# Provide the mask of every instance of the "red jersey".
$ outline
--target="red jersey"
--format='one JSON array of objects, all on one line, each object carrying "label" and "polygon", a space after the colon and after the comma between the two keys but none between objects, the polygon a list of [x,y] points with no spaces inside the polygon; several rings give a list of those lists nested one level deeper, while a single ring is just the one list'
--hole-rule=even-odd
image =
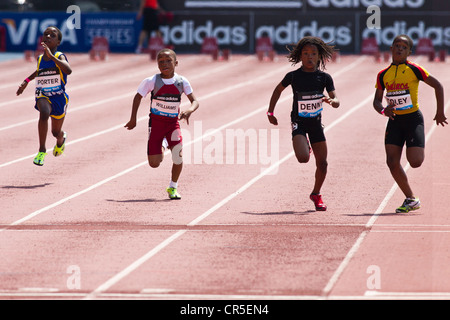
[{"label": "red jersey", "polygon": [[148,8],[156,9],[158,8],[158,4],[157,0],[145,0],[145,6],[143,7]]}]

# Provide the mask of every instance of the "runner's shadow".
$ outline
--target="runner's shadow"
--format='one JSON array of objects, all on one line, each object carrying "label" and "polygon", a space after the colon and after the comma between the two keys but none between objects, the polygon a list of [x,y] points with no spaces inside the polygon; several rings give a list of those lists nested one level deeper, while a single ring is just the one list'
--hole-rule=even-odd
[{"label": "runner's shadow", "polygon": [[33,189],[42,188],[50,185],[53,183],[45,183],[43,184],[34,185],[20,186],[14,186],[12,185],[2,186],[3,189]]},{"label": "runner's shadow", "polygon": [[270,212],[242,212],[240,213],[251,215],[258,215],[262,216],[267,215],[307,215],[311,213],[315,213],[317,211],[313,210],[308,210],[304,211],[288,211]]}]

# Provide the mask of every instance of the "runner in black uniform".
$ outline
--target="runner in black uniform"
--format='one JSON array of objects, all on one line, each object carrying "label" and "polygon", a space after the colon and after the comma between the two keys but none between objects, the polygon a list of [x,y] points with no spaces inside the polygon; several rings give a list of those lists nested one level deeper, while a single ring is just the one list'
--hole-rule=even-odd
[{"label": "runner in black uniform", "polygon": [[[321,119],[322,103],[326,102],[335,108],[339,107],[340,103],[336,96],[333,80],[331,76],[323,71],[327,60],[331,59],[335,47],[327,44],[318,37],[305,37],[299,41],[295,47],[290,51],[289,60],[294,65],[302,61],[302,66],[298,69],[288,73],[278,85],[273,92],[267,114],[270,123],[277,125],[278,121],[273,112],[282,92],[287,86],[291,85],[293,92],[293,102],[291,115],[293,148],[299,163],[305,163],[310,160],[310,151],[309,140],[316,159],[315,185],[309,198],[314,202],[316,210],[324,212],[327,208],[323,202],[320,192],[327,173],[327,146]],[[323,94],[325,88],[328,93],[328,97]]]}]

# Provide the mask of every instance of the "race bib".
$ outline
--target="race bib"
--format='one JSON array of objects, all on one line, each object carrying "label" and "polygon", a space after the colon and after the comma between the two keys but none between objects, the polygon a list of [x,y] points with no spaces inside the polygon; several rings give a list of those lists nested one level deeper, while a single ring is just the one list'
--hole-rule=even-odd
[{"label": "race bib", "polygon": [[403,90],[401,91],[395,91],[387,92],[386,97],[385,97],[387,101],[388,105],[394,105],[394,110],[406,110],[412,108],[413,108],[412,100],[410,95],[409,90]]},{"label": "race bib", "polygon": [[169,97],[163,100],[162,100],[160,96],[158,99],[153,99],[151,103],[151,112],[152,114],[174,118],[178,117],[179,111],[180,103],[178,99],[172,98],[174,99],[178,101],[174,101]]},{"label": "race bib", "polygon": [[300,117],[311,118],[318,116],[322,112],[323,108],[323,103],[322,98],[325,96],[321,93],[315,92],[309,93],[298,93],[298,114]]},{"label": "race bib", "polygon": [[36,85],[36,96],[44,95],[47,96],[51,96],[61,94],[64,92],[61,81],[61,77],[58,68],[50,68],[46,69],[38,70],[38,74],[35,81]]}]

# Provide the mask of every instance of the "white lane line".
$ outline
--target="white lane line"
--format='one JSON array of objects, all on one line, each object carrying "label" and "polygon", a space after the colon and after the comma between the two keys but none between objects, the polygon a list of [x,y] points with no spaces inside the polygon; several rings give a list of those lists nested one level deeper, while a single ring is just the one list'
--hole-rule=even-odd
[{"label": "white lane line", "polygon": [[[209,94],[204,95],[199,99],[200,103],[215,96],[229,92],[233,90],[238,89],[243,86],[247,86],[256,83],[261,80],[266,78],[271,75],[280,72],[280,69],[275,71],[271,72],[257,78],[245,81],[239,83],[213,92]],[[93,138],[120,129],[124,127],[124,123],[123,123],[81,138],[73,140],[69,140],[66,144],[67,146]],[[114,97],[100,102],[96,102],[85,105],[82,107],[77,108],[77,110],[88,108],[96,105],[106,103],[111,101],[115,101],[118,99],[127,98],[131,99],[131,95],[128,93],[123,95]],[[0,168],[20,162],[24,160],[31,159],[37,154],[35,153],[13,160],[0,164]],[[249,114],[254,115],[260,112],[265,107],[262,107]],[[139,122],[144,120],[148,120],[148,115],[142,117],[137,120]],[[184,101],[181,107],[184,107],[188,105],[188,102]],[[227,124],[226,123],[225,127],[229,126],[229,125],[237,122],[233,121]],[[217,68],[214,72],[218,70],[222,70],[223,66]],[[34,122],[37,120],[31,120],[27,122]],[[47,152],[49,152],[53,149],[48,149]],[[248,118],[248,115],[242,119]],[[243,121],[238,119],[237,123],[238,122]],[[212,70],[207,73],[211,74]],[[217,133],[217,130],[212,131]]]},{"label": "white lane line", "polygon": [[[14,226],[22,223],[40,214],[79,196],[95,189],[110,181],[120,177],[148,163],[146,160],[129,168],[115,175],[109,177],[87,188],[60,200],[50,205],[35,211],[28,215],[10,224],[9,226]],[[193,140],[187,142],[185,146],[189,145],[202,140],[230,126],[234,125],[259,113],[266,109],[267,105],[265,105],[241,117],[227,123],[218,128],[211,130]],[[123,124],[121,124],[99,133],[93,135],[97,135],[114,130],[119,128],[123,128]],[[279,100],[281,102],[291,97],[286,96],[286,97]],[[148,116],[144,116],[139,119],[140,120],[148,119]],[[207,96],[212,96],[219,93],[215,92]],[[91,137],[91,136],[81,138],[85,140]],[[8,228],[7,226],[0,230],[0,232]],[[11,162],[1,165],[0,166],[1,167],[11,163]],[[169,149],[165,154],[170,154]],[[27,159],[33,156],[33,155],[26,157]],[[82,141],[79,138],[77,142]],[[232,89],[226,88],[227,91]],[[25,157],[20,159],[22,161]]]},{"label": "white lane line", "polygon": [[[169,238],[165,240],[159,245],[137,260],[90,293],[85,299],[91,299],[95,298],[104,291],[108,290],[111,287],[130,274],[157,253],[188,231],[186,230],[180,230]],[[291,152],[274,164],[262,171],[260,174],[253,178],[237,190],[218,203],[195,219],[186,225],[189,226],[195,226],[207,217],[237,196],[242,193],[272,171],[277,169],[279,165],[280,165],[289,159],[294,156],[294,152]],[[327,127],[325,131],[329,130],[343,121],[356,111],[367,104],[373,98],[371,94],[359,104],[353,108],[329,125]]]},{"label": "white lane line", "polygon": [[386,292],[371,290],[367,290],[364,295],[366,297],[377,297],[387,299],[385,298],[394,299],[404,299],[408,298],[415,299],[438,299],[436,298],[445,299],[450,299],[450,292]]},{"label": "white lane line", "polygon": [[[125,74],[119,78],[115,77],[112,77],[106,80],[101,79],[99,85],[107,85],[118,82],[122,82],[126,79],[134,79],[138,76],[143,77],[147,77],[144,75],[152,75],[157,72],[157,68],[153,67],[148,69],[142,69],[133,73]],[[250,56],[226,65],[221,65],[199,74],[194,74],[188,78],[190,81],[210,75],[239,65],[244,62],[253,58]],[[78,111],[98,105],[108,103],[117,99],[121,99],[126,93],[115,97],[104,99],[101,101],[90,103],[77,108],[68,108],[68,112],[72,113]],[[25,102],[34,103],[34,96],[27,97],[23,96],[23,97],[0,103],[0,107],[7,106],[12,104],[25,103]],[[68,86],[67,91],[70,96],[75,91],[81,89],[89,88],[94,85],[90,82],[89,82],[72,87]],[[35,119],[31,119],[3,127],[0,127],[0,131],[31,123],[38,121]],[[133,92],[128,92],[128,96],[133,96]],[[140,84],[136,81],[136,85]]]},{"label": "white lane line", "polygon": [[[394,183],[389,191],[365,226],[366,230],[361,233],[356,241],[343,260],[323,290],[321,295],[325,296],[329,295],[331,291],[334,287],[342,274],[349,264],[351,260],[356,254],[365,238],[369,233],[371,228],[386,206],[398,188],[398,184]],[[436,123],[434,121],[431,127],[425,138],[425,141],[428,142],[437,127]],[[404,171],[407,172],[411,166],[407,163],[404,167]],[[445,106],[445,110],[449,109],[450,104],[450,100]]]},{"label": "white lane line", "polygon": [[[136,261],[112,278],[89,294],[86,298],[92,298],[96,296],[101,292],[106,290],[113,285],[125,277],[158,252],[185,233],[187,230],[180,230],[172,236],[164,241],[141,258]],[[36,211],[10,224],[9,226],[14,226],[22,223],[38,215],[62,204],[81,195],[93,190],[106,183],[130,172],[146,164],[147,160],[123,171],[115,175],[101,181],[83,190]],[[293,151],[286,156],[274,164],[263,171],[257,176],[243,186],[237,191],[203,214],[198,218],[187,224],[191,226],[196,224],[218,209],[233,198],[247,189],[262,178],[294,155]],[[214,130],[212,130],[198,138],[187,143],[191,144],[227,127],[242,121],[262,111],[267,109],[267,104],[242,117],[228,123]],[[369,96],[347,112],[325,128],[325,132],[329,130],[369,102],[372,96]],[[290,94],[279,100],[279,104],[291,98]],[[352,68],[357,64],[353,63],[343,69]],[[360,63],[365,60],[359,58],[356,63]],[[0,232],[6,230],[8,226],[0,229]],[[339,75],[346,71],[343,70]],[[263,77],[267,77],[266,73]],[[256,82],[256,79],[251,80]]]}]

